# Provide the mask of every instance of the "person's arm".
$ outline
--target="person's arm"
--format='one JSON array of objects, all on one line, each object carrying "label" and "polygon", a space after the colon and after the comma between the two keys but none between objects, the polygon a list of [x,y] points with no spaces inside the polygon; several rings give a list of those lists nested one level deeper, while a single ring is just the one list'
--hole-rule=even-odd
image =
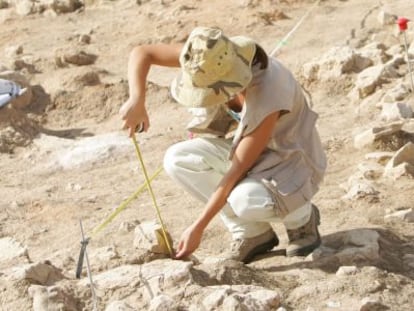
[{"label": "person's arm", "polygon": [[138,125],[143,125],[143,130],[147,131],[150,125],[145,105],[145,93],[147,77],[151,65],[156,65],[174,67],[179,67],[179,56],[182,48],[182,44],[173,44],[169,45],[165,44],[154,44],[152,45],[144,45],[135,47],[130,54],[128,65],[128,73],[129,99],[124,103],[120,109],[121,116],[124,121],[124,129],[129,129],[129,136],[133,135]]},{"label": "person's arm", "polygon": [[272,134],[275,124],[279,117],[279,112],[275,112],[266,117],[258,127],[250,134],[242,138],[236,149],[232,159],[232,163],[230,169],[223,177],[215,192],[210,197],[202,213],[182,235],[178,245],[176,257],[181,258],[188,256],[199,246],[203,232],[212,219],[223,207],[226,204],[227,198],[238,182],[244,177],[266,147]]}]

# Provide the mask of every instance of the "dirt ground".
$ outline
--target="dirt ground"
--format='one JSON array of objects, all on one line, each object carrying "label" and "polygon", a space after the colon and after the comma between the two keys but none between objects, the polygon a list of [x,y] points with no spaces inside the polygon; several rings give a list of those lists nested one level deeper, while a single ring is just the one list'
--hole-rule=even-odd
[{"label": "dirt ground", "polygon": [[[10,236],[27,246],[31,262],[50,260],[70,275],[74,274],[80,241],[79,218],[88,233],[99,225],[115,208],[144,182],[132,144],[122,130],[118,110],[128,95],[126,72],[129,52],[135,45],[152,42],[182,42],[195,25],[218,26],[230,35],[245,34],[257,40],[270,52],[310,8],[313,10],[276,56],[301,79],[301,69],[304,64],[317,58],[336,45],[355,45],[357,40],[367,40],[377,33],[387,43],[397,44],[401,38],[394,36],[396,25],[383,29],[376,19],[382,8],[394,14],[414,19],[411,0],[324,0],[314,7],[314,0],[208,1],[173,0],[155,1],[88,1],[85,7],[74,12],[59,15],[47,14],[16,15],[12,8],[0,9],[0,52],[13,45],[23,46],[23,54],[36,70],[22,70],[33,89],[34,101],[22,111],[0,111],[0,127],[19,119],[22,142],[0,155],[0,237]],[[403,266],[401,256],[414,253],[414,228],[412,223],[401,221],[386,222],[383,216],[390,212],[414,207],[412,196],[414,189],[412,178],[404,177],[397,180],[382,179],[377,182],[378,196],[349,200],[344,199],[345,192],[341,185],[356,172],[367,151],[353,148],[353,136],[356,130],[373,122],[373,114],[361,112],[360,103],[352,101],[347,95],[349,87],[344,79],[327,83],[315,83],[307,86],[313,97],[314,108],[319,114],[318,126],[328,159],[327,175],[313,202],[320,208],[322,220],[320,229],[324,246],[334,242],[338,233],[373,228],[381,235],[381,260],[359,262],[360,268],[373,266],[401,278],[380,295],[390,310],[414,310],[412,299],[414,267]],[[281,224],[275,223],[274,228],[281,239],[281,246],[247,266],[254,270],[264,272],[283,292],[285,308],[289,310],[355,310],[346,306],[348,301],[355,301],[360,289],[370,287],[373,279],[363,273],[357,282],[335,287],[335,273],[340,264],[311,262],[301,258],[287,258],[279,252],[286,246],[286,235]],[[154,68],[149,77],[147,105],[151,121],[150,132],[137,135],[148,171],[152,174],[162,163],[164,151],[172,144],[188,137],[185,129],[190,114],[171,100],[167,86],[176,71]],[[152,183],[165,223],[175,242],[204,206],[192,198],[162,172]],[[90,249],[113,245],[123,254],[118,264],[133,256],[133,234],[119,231],[122,224],[156,219],[150,196],[145,191],[91,240]],[[122,146],[106,152],[102,157],[90,155],[94,160],[67,168],[56,159],[64,159],[65,153],[74,152],[76,142],[85,141],[84,148],[92,146],[84,139],[112,133]],[[217,255],[228,247],[230,238],[218,217],[211,223],[195,256],[201,258]],[[56,54],[76,46],[97,56],[95,63],[87,66],[56,66]],[[298,293],[297,284],[312,286],[314,280],[319,288],[311,293]],[[90,35],[90,44],[79,43],[79,35]],[[313,274],[308,278],[301,278],[298,269]],[[2,58],[0,64],[7,66],[7,57]],[[342,302],[340,306],[333,304],[332,299]],[[11,310],[5,305],[0,310]],[[335,297],[330,296],[334,287]]]}]

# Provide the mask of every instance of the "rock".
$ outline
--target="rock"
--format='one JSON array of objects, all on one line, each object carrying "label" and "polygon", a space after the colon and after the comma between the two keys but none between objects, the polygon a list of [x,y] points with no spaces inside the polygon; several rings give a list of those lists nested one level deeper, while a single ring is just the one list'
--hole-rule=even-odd
[{"label": "rock", "polygon": [[414,254],[405,254],[403,257],[404,264],[410,268],[408,269],[414,269]]},{"label": "rock", "polygon": [[93,64],[97,58],[97,56],[96,55],[87,53],[83,51],[78,51],[80,52],[69,54],[70,53],[63,55],[63,60],[68,63],[80,66],[89,65]]},{"label": "rock", "polygon": [[[137,284],[146,285],[142,287],[142,291],[146,291],[151,290],[151,293],[145,292],[149,298],[150,297],[163,293],[167,288],[176,288],[190,281],[191,277],[190,270],[193,265],[191,262],[178,261],[176,260],[165,259],[163,260],[157,260],[141,265],[125,265],[103,272],[104,273],[94,275],[94,282],[98,288],[105,290],[115,290],[121,288],[133,286],[132,284]],[[89,286],[89,280],[86,278],[79,282],[79,285],[85,287]]]},{"label": "rock", "polygon": [[131,143],[129,138],[123,133],[116,132],[118,133],[112,133],[104,134],[83,138],[75,141],[71,140],[63,139],[45,135],[41,136],[41,140],[34,142],[40,144],[41,141],[43,149],[50,149],[45,151],[48,155],[49,160],[45,160],[46,165],[49,169],[54,170],[62,169],[65,170],[93,164],[115,156],[118,154],[125,153],[131,151]]},{"label": "rock", "polygon": [[387,65],[375,65],[377,66],[370,67],[366,69],[359,73],[355,82],[355,89],[350,93],[357,93],[360,99],[364,98],[370,95],[375,91],[377,87],[388,81],[388,79],[398,78],[398,73],[393,66]]},{"label": "rock", "polygon": [[391,214],[385,215],[384,218],[385,221],[405,221],[410,223],[414,222],[414,209],[412,208],[409,209],[401,210]]},{"label": "rock", "polygon": [[377,163],[367,162],[363,162],[359,164],[358,165],[358,169],[361,173],[364,179],[371,180],[377,179],[382,176],[384,170],[382,165],[381,165]]},{"label": "rock", "polygon": [[400,83],[393,87],[390,91],[389,89],[382,100],[386,103],[393,103],[397,101],[401,101],[405,99],[410,93],[410,89],[404,84]]},{"label": "rock", "polygon": [[370,182],[366,181],[362,181],[352,184],[346,195],[343,196],[344,199],[352,200],[356,200],[364,198],[369,197],[372,199],[377,198],[379,193]]},{"label": "rock", "polygon": [[365,155],[365,159],[370,160],[374,160],[377,162],[381,164],[385,164],[388,160],[392,158],[394,154],[393,152],[388,152],[382,151],[384,152],[376,152],[368,153]]},{"label": "rock", "polygon": [[382,106],[382,110],[380,116],[381,120],[387,121],[388,122],[393,121],[397,121],[403,119],[408,119],[412,117],[413,115],[412,107],[404,103],[386,103]]},{"label": "rock", "polygon": [[81,34],[83,35],[79,35],[79,37],[78,41],[81,43],[86,44],[90,44],[91,40],[91,36],[86,34]]},{"label": "rock", "polygon": [[97,57],[96,55],[89,53],[86,52],[77,48],[70,48],[72,49],[61,50],[57,50],[55,53],[55,62],[58,67],[64,67],[66,63],[67,64],[71,64],[79,66],[91,65],[92,64],[96,61]]},{"label": "rock", "polygon": [[359,272],[359,269],[355,266],[340,266],[336,273],[337,276],[344,276],[353,275]]},{"label": "rock", "polygon": [[49,1],[49,6],[47,7],[51,9],[55,12],[59,14],[60,13],[68,13],[73,12],[79,8],[82,7],[82,2],[79,0],[51,0],[53,1]]},{"label": "rock", "polygon": [[75,311],[80,310],[76,300],[72,295],[67,292],[67,290],[59,286],[54,286],[48,287],[36,285],[31,285],[28,290],[29,296],[33,298],[33,311],[47,311],[56,310]]},{"label": "rock", "polygon": [[302,71],[304,78],[311,82],[314,80],[327,80],[333,78],[339,78],[341,75],[349,73],[357,73],[372,65],[374,61],[361,55],[351,48],[347,46],[338,46],[333,48],[316,61],[313,61],[304,65]]},{"label": "rock", "polygon": [[105,311],[132,311],[136,310],[127,303],[123,301],[114,301],[112,302],[106,306]]},{"label": "rock", "polygon": [[222,304],[224,300],[231,292],[232,291],[228,288],[221,288],[214,291],[206,296],[205,297],[202,302],[203,307],[207,310],[205,311],[210,311],[217,310],[218,307]]},{"label": "rock", "polygon": [[203,308],[202,310],[210,311],[217,310],[260,310],[267,311],[274,310],[280,306],[280,295],[276,292],[259,286],[249,285],[224,285],[220,286],[210,286],[204,289],[211,294],[204,294],[205,297],[202,303]]},{"label": "rock", "polygon": [[178,310],[178,309],[174,300],[170,297],[164,294],[156,296],[150,301],[149,311],[171,311]]},{"label": "rock", "polygon": [[349,262],[353,262],[357,261],[361,259],[368,260],[377,260],[380,258],[379,249],[379,234],[375,230],[365,229],[355,230],[346,233],[343,237],[343,242],[346,247],[335,255],[341,263]]},{"label": "rock", "polygon": [[374,298],[366,297],[367,298],[363,298],[359,307],[359,311],[384,311],[389,309],[388,307],[382,304],[379,300]]},{"label": "rock", "polygon": [[385,167],[384,175],[389,176],[394,178],[398,178],[404,175],[414,175],[414,143],[409,142],[398,150],[392,158],[388,162]]},{"label": "rock", "polygon": [[373,61],[373,62],[378,63],[386,63],[391,57],[384,51],[386,51],[386,47],[383,43],[377,42],[373,42],[371,43],[366,45],[362,48],[358,50],[359,55],[368,59],[374,60]]},{"label": "rock", "polygon": [[23,47],[20,45],[13,45],[5,48],[5,53],[4,53],[6,57],[12,58],[22,54],[23,52]]},{"label": "rock", "polygon": [[0,257],[0,263],[3,262],[9,261],[15,259],[19,257],[26,257],[28,256],[28,252],[27,247],[24,246],[13,238],[11,237],[2,237],[4,238],[0,238],[0,250],[1,248]]},{"label": "rock", "polygon": [[15,5],[15,9],[17,14],[20,15],[25,16],[29,15],[34,12],[34,2],[30,0],[16,0]]},{"label": "rock", "polygon": [[408,50],[408,54],[411,60],[414,58],[414,41],[409,45]]},{"label": "rock", "polygon": [[384,176],[386,176],[393,179],[393,180],[397,180],[402,177],[405,176],[414,176],[414,166],[408,163],[404,162],[394,167],[390,167],[385,169],[384,174]]},{"label": "rock", "polygon": [[384,26],[387,25],[393,25],[396,23],[397,17],[396,15],[390,13],[383,10],[381,10],[378,15],[377,18],[380,24]]},{"label": "rock", "polygon": [[[155,221],[148,221],[140,224],[135,228],[134,239],[134,245],[136,248],[145,249],[150,251],[154,253],[169,254],[169,250],[168,247],[164,241],[164,236],[160,225]],[[169,240],[169,244],[172,248],[173,242],[171,236],[167,233],[167,234]]]},{"label": "rock", "polygon": [[354,137],[354,148],[361,149],[368,146],[373,144],[376,141],[391,136],[401,130],[403,126],[403,122],[397,122],[389,124],[382,126],[377,126],[367,130],[359,134]]},{"label": "rock", "polygon": [[107,247],[102,247],[97,249],[93,249],[92,251],[88,253],[91,259],[91,262],[109,262],[110,260],[118,258],[119,256],[118,252],[115,246],[105,246]]},{"label": "rock", "polygon": [[61,270],[55,267],[49,262],[45,261],[46,262],[41,262],[15,267],[9,277],[15,280],[27,280],[33,284],[48,285],[52,285],[61,280],[65,279],[65,277],[62,273]]}]

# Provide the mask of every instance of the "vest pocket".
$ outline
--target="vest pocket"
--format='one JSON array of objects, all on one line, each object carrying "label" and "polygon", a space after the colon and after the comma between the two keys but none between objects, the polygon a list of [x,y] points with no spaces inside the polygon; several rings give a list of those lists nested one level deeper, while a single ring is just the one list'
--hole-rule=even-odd
[{"label": "vest pocket", "polygon": [[311,171],[307,166],[304,160],[302,158],[293,169],[285,170],[268,179],[262,179],[262,182],[270,192],[275,202],[276,213],[279,217],[283,217],[310,201],[313,196],[316,192],[317,188],[313,183],[311,177]]}]

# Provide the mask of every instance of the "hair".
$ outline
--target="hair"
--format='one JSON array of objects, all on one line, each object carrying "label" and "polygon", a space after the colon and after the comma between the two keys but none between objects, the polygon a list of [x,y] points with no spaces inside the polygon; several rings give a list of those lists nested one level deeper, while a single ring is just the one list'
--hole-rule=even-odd
[{"label": "hair", "polygon": [[266,69],[268,66],[269,61],[268,56],[262,47],[257,44],[256,45],[256,50],[252,63],[252,67],[258,65],[256,64],[260,64],[260,69]]}]

